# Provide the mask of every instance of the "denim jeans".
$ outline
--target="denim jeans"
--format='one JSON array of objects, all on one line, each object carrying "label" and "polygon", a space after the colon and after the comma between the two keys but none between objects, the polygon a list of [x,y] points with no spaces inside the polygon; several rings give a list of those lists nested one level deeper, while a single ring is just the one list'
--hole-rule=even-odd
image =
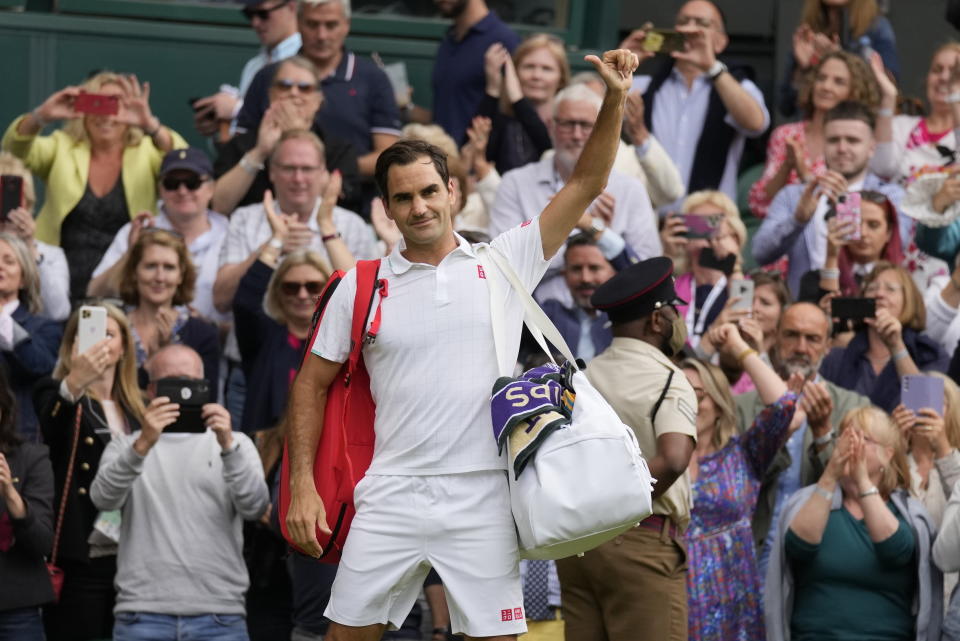
[{"label": "denim jeans", "polygon": [[115,615],[113,641],[249,641],[245,618],[240,615],[231,615],[215,614],[191,616],[182,616],[135,612],[120,612]]},{"label": "denim jeans", "polygon": [[0,611],[0,641],[44,641],[45,637],[40,607],[28,607],[2,611]]}]

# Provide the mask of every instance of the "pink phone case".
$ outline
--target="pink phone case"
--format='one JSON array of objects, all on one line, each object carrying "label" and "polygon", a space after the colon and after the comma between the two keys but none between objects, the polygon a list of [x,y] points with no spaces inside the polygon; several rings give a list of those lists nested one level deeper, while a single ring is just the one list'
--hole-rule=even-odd
[{"label": "pink phone case", "polygon": [[837,219],[839,225],[848,222],[854,222],[854,231],[850,234],[846,236],[847,240],[854,241],[861,239],[861,217],[860,213],[861,203],[861,193],[854,192],[845,194],[842,201],[838,201],[836,205]]}]

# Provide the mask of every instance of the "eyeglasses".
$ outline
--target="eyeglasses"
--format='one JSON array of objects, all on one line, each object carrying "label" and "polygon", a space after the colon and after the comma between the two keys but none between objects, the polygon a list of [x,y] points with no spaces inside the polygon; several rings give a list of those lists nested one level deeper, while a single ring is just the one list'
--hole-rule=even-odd
[{"label": "eyeglasses", "polygon": [[903,286],[896,283],[882,283],[875,281],[865,287],[864,294],[868,296],[874,295],[878,293],[882,290],[884,293],[891,294],[896,294],[903,291]]},{"label": "eyeglasses", "polygon": [[186,186],[188,190],[195,191],[201,187],[205,181],[203,177],[196,175],[191,175],[183,177],[166,176],[162,179],[161,184],[166,191],[177,191],[181,185]]},{"label": "eyeglasses", "polygon": [[308,294],[312,296],[320,295],[324,284],[320,281],[308,281],[304,282],[296,281],[286,281],[280,283],[280,289],[283,294],[289,296],[295,296],[299,294],[302,288],[306,288]]},{"label": "eyeglasses", "polygon": [[309,93],[317,91],[317,84],[306,82],[296,82],[286,79],[278,79],[273,82],[273,87],[282,92],[287,93],[291,92],[295,88],[301,93]]},{"label": "eyeglasses", "polygon": [[255,17],[260,19],[261,21],[265,21],[269,19],[271,13],[281,8],[289,3],[289,0],[285,0],[274,6],[263,9],[255,9],[250,6],[246,6],[241,9],[242,12],[248,21],[252,21]]},{"label": "eyeglasses", "polygon": [[566,132],[571,132],[578,127],[585,133],[591,132],[595,123],[585,121],[561,119],[555,119],[554,122],[557,129]]},{"label": "eyeglasses", "polygon": [[305,173],[312,173],[318,171],[323,168],[321,166],[303,165],[294,165],[276,164],[275,168],[282,173],[292,175],[298,172]]}]

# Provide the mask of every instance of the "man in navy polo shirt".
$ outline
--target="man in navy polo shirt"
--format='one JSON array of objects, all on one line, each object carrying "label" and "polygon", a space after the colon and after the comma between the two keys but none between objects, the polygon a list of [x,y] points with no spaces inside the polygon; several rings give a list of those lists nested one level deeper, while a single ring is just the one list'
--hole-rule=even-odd
[{"label": "man in navy polo shirt", "polygon": [[[401,124],[393,90],[385,73],[371,61],[343,48],[350,26],[350,0],[300,0],[298,12],[298,26],[302,40],[300,54],[310,59],[319,69],[324,102],[316,117],[317,123],[352,144],[358,155],[358,166],[361,176],[372,176],[376,160],[380,152],[399,138]],[[237,118],[238,131],[257,128],[269,104],[269,89],[275,75],[275,64],[263,68],[255,77],[244,99],[244,104]]]},{"label": "man in navy polo shirt", "polygon": [[484,54],[491,45],[499,42],[512,52],[519,43],[519,38],[494,12],[489,10],[485,0],[433,0],[443,17],[453,18],[454,22],[439,46],[432,77],[433,97],[433,119],[456,141],[463,143],[467,126],[476,114],[485,89]]}]

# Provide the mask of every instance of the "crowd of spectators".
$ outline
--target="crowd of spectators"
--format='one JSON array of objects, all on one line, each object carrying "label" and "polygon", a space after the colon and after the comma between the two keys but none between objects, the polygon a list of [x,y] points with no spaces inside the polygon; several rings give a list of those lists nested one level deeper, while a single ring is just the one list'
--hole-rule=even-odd
[{"label": "crowd of spectators", "polygon": [[[0,641],[181,638],[317,641],[327,632],[323,612],[337,568],[286,551],[275,510],[289,390],[312,330],[315,304],[332,272],[403,250],[403,238],[378,197],[373,178],[377,155],[399,139],[425,140],[446,152],[457,201],[454,228],[469,242],[484,242],[537,216],[571,177],[600,112],[605,84],[592,72],[572,74],[563,42],[546,33],[520,38],[481,0],[433,0],[441,15],[454,21],[437,50],[432,109],[400,101],[380,65],[344,46],[350,27],[350,0],[239,0],[263,47],[232,80],[192,106],[207,149],[193,148],[163,122],[171,108],[134,75],[105,71],[60,90],[9,124],[1,142],[0,174],[22,178],[21,196],[0,224]],[[674,261],[677,316],[687,338],[674,362],[696,395],[696,447],[678,472],[690,506],[661,516],[683,551],[670,571],[685,587],[686,611],[625,613],[622,626],[609,625],[636,595],[611,577],[594,609],[595,639],[645,638],[644,616],[667,618],[670,639],[914,639],[960,638],[960,597],[952,599],[960,558],[960,182],[955,163],[960,125],[960,43],[931,50],[924,115],[899,114],[901,69],[892,28],[874,0],[806,0],[772,110],[744,67],[727,60],[726,17],[710,0],[688,0],[676,13],[682,48],[656,57],[648,45],[653,24],[634,30],[621,42],[652,70],[633,79],[614,170],[535,290],[535,297],[579,358],[589,363],[612,346],[611,321],[591,300],[600,285],[641,260],[665,255]],[[568,563],[522,562],[531,639],[559,641],[570,611],[582,626],[583,592]],[[452,639],[440,575],[426,581],[423,602],[389,638]],[[745,140],[769,133],[766,161],[742,211],[735,202]],[[193,418],[201,431],[165,433],[187,418],[186,402],[157,393],[171,379],[209,394]],[[935,381],[933,407],[910,407],[902,389],[911,381]],[[79,332],[91,307],[105,310],[105,335],[91,346]],[[86,113],[78,107],[83,92],[115,98],[116,114]],[[517,362],[530,366],[535,351],[525,338]],[[772,111],[797,119],[769,131]],[[63,570],[56,596],[47,564]],[[840,313],[843,302],[865,313]]]}]

